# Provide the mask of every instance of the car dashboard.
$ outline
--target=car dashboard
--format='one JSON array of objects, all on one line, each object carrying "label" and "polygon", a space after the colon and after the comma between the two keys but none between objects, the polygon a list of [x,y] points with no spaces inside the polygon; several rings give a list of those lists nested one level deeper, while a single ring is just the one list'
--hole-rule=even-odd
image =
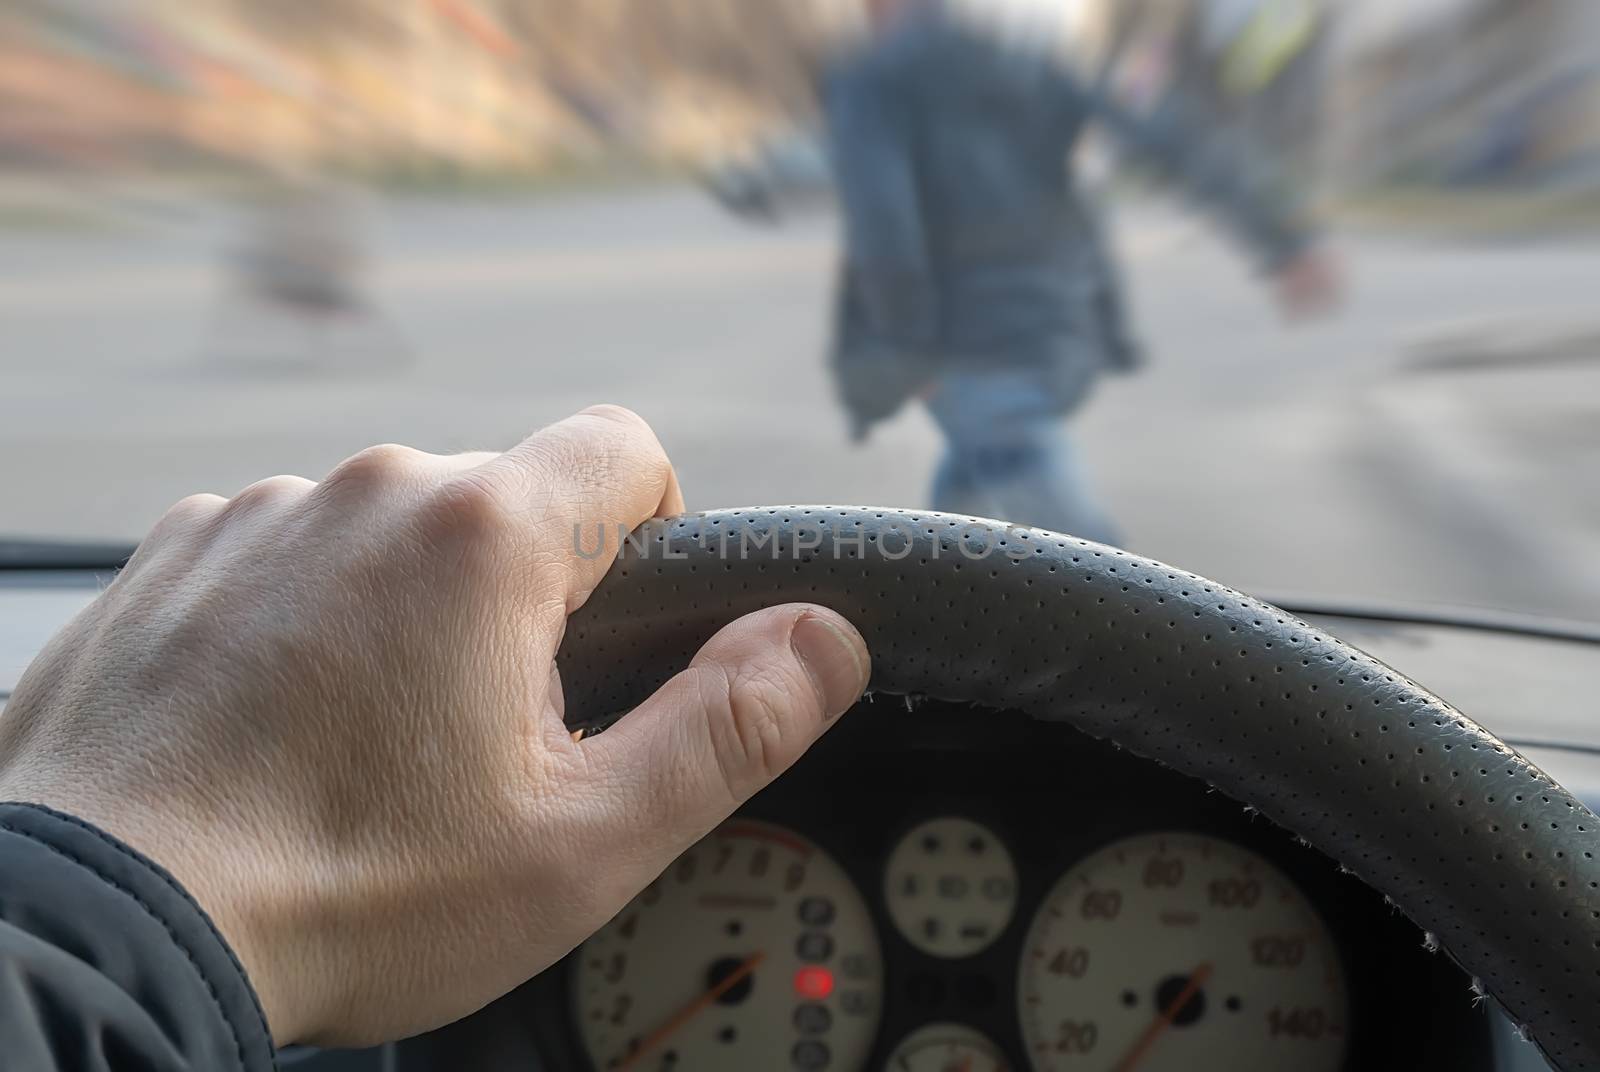
[{"label": "car dashboard", "polygon": [[1378,894],[1275,826],[1201,785],[1058,725],[1020,715],[882,698],[851,713],[783,777],[676,862],[602,930],[553,968],[464,1022],[399,1046],[397,1067],[637,1070],[827,1069],[842,1072],[1155,1069],[1489,1068],[1489,1020],[1466,979]]}]

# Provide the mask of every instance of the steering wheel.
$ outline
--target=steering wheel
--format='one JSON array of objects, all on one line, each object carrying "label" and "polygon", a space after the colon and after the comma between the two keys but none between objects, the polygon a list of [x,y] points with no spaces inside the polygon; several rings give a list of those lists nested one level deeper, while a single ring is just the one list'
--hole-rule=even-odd
[{"label": "steering wheel", "polygon": [[717,628],[750,611],[786,601],[815,602],[839,611],[863,632],[873,656],[871,691],[937,698],[1064,722],[1218,788],[1300,836],[1393,901],[1493,997],[1560,1069],[1600,1067],[1600,819],[1506,743],[1396,671],[1283,611],[1192,574],[1127,552],[1051,532],[944,514],[840,507],[776,507],[712,512],[649,522],[631,534],[602,584],[570,622],[558,659],[572,728],[602,729],[680,670]]}]

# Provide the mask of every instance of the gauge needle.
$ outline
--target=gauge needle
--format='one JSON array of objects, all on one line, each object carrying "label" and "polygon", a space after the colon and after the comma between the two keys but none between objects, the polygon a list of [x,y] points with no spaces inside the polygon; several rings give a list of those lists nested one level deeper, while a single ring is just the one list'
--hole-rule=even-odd
[{"label": "gauge needle", "polygon": [[616,1072],[622,1072],[632,1066],[649,1051],[671,1036],[683,1026],[751,973],[765,958],[766,952],[757,952],[736,966],[734,970],[714,985],[700,994],[674,1013],[658,1027],[648,1034],[616,1067]]},{"label": "gauge needle", "polygon": [[1125,1055],[1113,1068],[1113,1072],[1132,1072],[1138,1063],[1203,985],[1212,973],[1213,965],[1208,962],[1199,965],[1191,973],[1186,984],[1181,990],[1139,1037]]}]

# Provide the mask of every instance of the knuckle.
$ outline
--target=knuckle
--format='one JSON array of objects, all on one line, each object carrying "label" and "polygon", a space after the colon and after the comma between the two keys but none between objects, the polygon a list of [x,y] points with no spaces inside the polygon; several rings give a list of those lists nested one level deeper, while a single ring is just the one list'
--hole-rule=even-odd
[{"label": "knuckle", "polygon": [[229,501],[215,494],[201,493],[187,496],[170,506],[147,535],[135,557],[145,558],[155,546],[177,537],[192,535],[205,529],[221,516]]},{"label": "knuckle", "polygon": [[610,405],[593,407],[530,436],[513,453],[519,464],[502,468],[520,468],[536,499],[540,492],[559,490],[563,499],[553,504],[556,513],[567,514],[581,507],[600,506],[621,487],[631,487],[640,482],[663,486],[670,480],[671,466],[665,451],[647,424],[630,410]]},{"label": "knuckle", "polygon": [[590,428],[573,447],[589,456],[591,463],[601,468],[623,466],[664,470],[669,469],[669,461],[663,448],[650,425],[634,411],[617,405],[607,404],[585,410],[584,414],[601,418],[606,423],[599,428]]},{"label": "knuckle", "polygon": [[311,481],[295,476],[279,475],[251,483],[228,501],[225,511],[232,514],[280,504],[300,498],[314,485]]},{"label": "knuckle", "polygon": [[596,417],[653,435],[653,431],[643,417],[630,408],[615,403],[602,403],[588,407],[580,412],[584,415]]},{"label": "knuckle", "polygon": [[187,496],[170,506],[156,526],[156,531],[184,528],[209,520],[218,514],[228,501],[215,494],[200,493]]},{"label": "knuckle", "polygon": [[451,546],[482,547],[497,543],[515,528],[516,518],[501,488],[487,474],[471,471],[445,481],[427,498],[422,514],[425,535],[432,543]]},{"label": "knuckle", "polygon": [[723,674],[720,702],[710,706],[713,747],[721,773],[731,795],[737,800],[744,800],[787,768],[791,760],[788,721],[788,687],[781,675],[769,669],[745,666]]},{"label": "knuckle", "polygon": [[383,486],[410,477],[423,467],[426,456],[423,452],[398,444],[388,443],[365,448],[339,464],[323,481],[325,487],[335,490],[347,488],[367,489]]},{"label": "knuckle", "polygon": [[153,561],[174,553],[186,554],[205,544],[229,501],[215,494],[201,493],[187,496],[168,508],[140,543],[112,586],[121,589],[130,583],[129,578],[140,573]]}]

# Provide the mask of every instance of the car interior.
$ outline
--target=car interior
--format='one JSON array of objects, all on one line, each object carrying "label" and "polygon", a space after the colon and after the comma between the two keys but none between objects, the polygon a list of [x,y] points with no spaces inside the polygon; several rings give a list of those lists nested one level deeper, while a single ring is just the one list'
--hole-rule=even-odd
[{"label": "car interior", "polygon": [[[504,450],[535,428],[602,401],[636,409],[657,434],[692,513],[652,520],[621,539],[605,581],[568,620],[557,662],[568,730],[605,735],[735,618],[790,601],[830,606],[862,631],[873,661],[869,690],[811,749],[548,969],[452,1024],[364,1049],[283,1045],[277,1063],[294,1072],[1600,1072],[1600,239],[1600,2],[1584,0],[375,0],[288,4],[272,0],[17,0],[0,13],[0,715],[31,659],[107,586],[170,504],[292,472],[317,481],[358,450],[387,441],[442,455]],[[896,38],[897,23],[938,9],[973,37]]]},{"label": "car interior", "polygon": [[[1600,800],[1600,744],[1578,720],[1600,635],[1580,627],[1333,605],[1304,607],[1303,617],[1150,559],[1042,531],[929,513],[799,506],[717,512],[650,523],[630,540],[601,588],[571,621],[559,658],[572,726],[598,733],[671,674],[721,622],[784,597],[821,600],[858,620],[876,655],[872,692],[798,764],[692,849],[562,962],[482,1010],[442,1029],[364,1052],[287,1048],[280,1061],[294,1069],[960,1069],[1365,1068],[1536,1069],[1593,1052],[1597,876],[1594,804]],[[0,578],[6,687],[43,639],[99,589],[103,569],[7,570]],[[1459,711],[1401,674],[1407,665],[1461,705]],[[1505,735],[1496,738],[1468,717],[1474,710]]]}]

